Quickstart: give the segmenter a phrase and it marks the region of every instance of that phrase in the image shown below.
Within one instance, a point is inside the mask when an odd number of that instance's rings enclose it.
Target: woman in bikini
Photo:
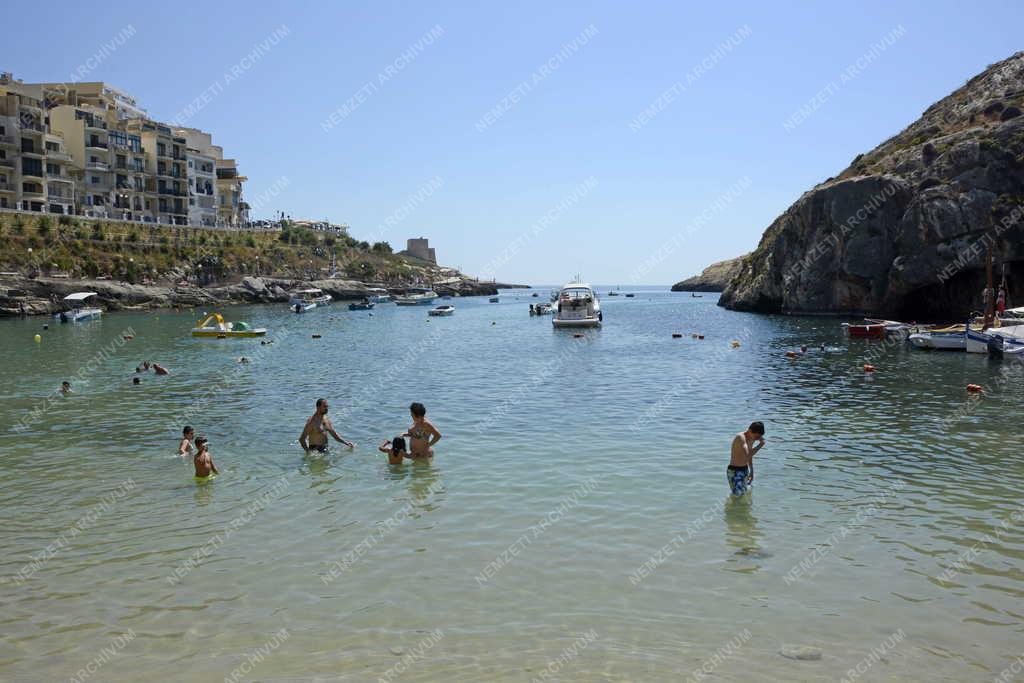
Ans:
[[[426,410],[422,403],[416,402],[411,404],[410,411],[414,423],[404,435],[410,438],[410,458],[415,459],[428,459],[434,456],[432,447],[443,437],[433,424],[425,418]]]

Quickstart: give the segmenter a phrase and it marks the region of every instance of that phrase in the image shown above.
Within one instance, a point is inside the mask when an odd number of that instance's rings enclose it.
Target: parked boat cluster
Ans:
[[[844,332],[852,338],[883,339],[904,339],[915,348],[925,350],[944,350],[983,354],[987,353],[990,357],[1001,358],[1008,356],[1024,358],[1024,306],[999,313],[990,325],[986,326],[983,319],[973,317],[962,325],[922,325],[889,320],[867,318],[862,324],[843,323]]]

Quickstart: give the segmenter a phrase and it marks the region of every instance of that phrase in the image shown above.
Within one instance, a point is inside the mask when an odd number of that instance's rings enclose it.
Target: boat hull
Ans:
[[[988,345],[992,335],[974,330],[966,330],[965,351],[971,353],[983,354],[988,353]]]
[[[963,332],[938,333],[931,332],[917,333],[909,335],[909,342],[916,348],[927,350],[938,350],[965,351],[966,345],[965,336]]]
[[[265,336],[268,330],[262,328],[242,331],[220,330],[205,328],[195,328],[190,332],[193,337],[211,338],[232,337],[247,338]]]
[[[598,317],[586,318],[565,319],[555,317],[552,321],[554,327],[559,328],[589,328],[600,327],[602,322]]]
[[[102,314],[102,309],[81,309],[74,311],[65,311],[54,315],[54,319],[60,322],[83,322],[100,318]]]
[[[373,303],[367,303],[363,304],[359,303],[353,303],[348,305],[348,309],[351,311],[366,310],[372,310],[375,304]]]

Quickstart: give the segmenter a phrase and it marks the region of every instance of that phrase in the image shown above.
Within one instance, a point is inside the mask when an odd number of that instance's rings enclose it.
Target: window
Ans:
[[[57,164],[47,163],[46,168],[47,173],[53,175],[61,175],[60,168]]]
[[[23,175],[30,175],[39,177],[43,175],[43,168],[42,163],[39,159],[22,158],[22,171]]]
[[[92,176],[91,175],[90,180],[93,184],[98,184],[101,182],[101,178],[97,176]]]
[[[60,152],[59,144],[54,142],[46,142],[45,145],[47,150],[49,151]]]

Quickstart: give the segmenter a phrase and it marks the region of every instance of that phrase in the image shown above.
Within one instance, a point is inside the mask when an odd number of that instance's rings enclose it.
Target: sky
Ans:
[[[503,282],[558,285],[576,275],[602,284],[669,284],[755,248],[764,229],[798,197],[916,119],[928,107],[989,65],[1019,51],[1024,5],[1014,2],[867,2],[838,5],[810,2],[739,3],[618,2],[293,2],[140,3],[105,0],[100,7],[76,2],[54,2],[44,36],[33,30],[7,32],[0,56],[0,68],[25,81],[105,81],[132,94],[153,118],[208,130],[249,179],[245,191],[256,218],[285,214],[350,224],[353,237],[404,247],[407,237],[428,237],[441,263]]]

